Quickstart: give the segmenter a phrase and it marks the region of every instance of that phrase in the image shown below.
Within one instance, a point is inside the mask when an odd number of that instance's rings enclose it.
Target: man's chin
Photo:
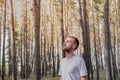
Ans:
[[[69,50],[64,48],[63,49],[62,48],[63,52],[69,52]]]
[[[63,48],[62,51],[65,52],[66,52],[66,49]]]

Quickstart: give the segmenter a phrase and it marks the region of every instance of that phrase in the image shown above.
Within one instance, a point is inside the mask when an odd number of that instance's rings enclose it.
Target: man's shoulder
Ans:
[[[80,60],[83,59],[81,56],[76,55],[75,58]]]
[[[75,61],[78,63],[80,63],[84,61],[84,59],[80,56],[75,56]]]
[[[66,57],[65,57],[61,59],[60,62],[62,62],[66,60]]]

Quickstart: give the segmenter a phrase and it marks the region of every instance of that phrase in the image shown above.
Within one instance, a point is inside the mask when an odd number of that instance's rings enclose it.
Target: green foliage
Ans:
[[[53,77],[45,79],[46,80],[60,80],[60,77]]]
[[[46,17],[48,23],[49,21],[50,23],[50,18],[48,14]]]
[[[0,7],[2,7],[4,2],[4,0],[0,0]]]
[[[100,8],[102,8],[99,4],[95,4],[94,7],[96,11],[103,13],[103,9]]]
[[[71,2],[71,8],[74,9],[75,9],[77,3],[75,2]]]
[[[102,5],[104,2],[104,0],[94,0],[94,9],[95,7],[96,11],[103,12],[102,10],[104,9],[100,9],[104,6]]]
[[[33,8],[31,8],[30,11],[33,12]]]
[[[60,12],[61,8],[60,10],[60,4],[56,3],[54,4],[56,7],[55,6],[56,12]]]
[[[73,17],[76,21],[78,16],[74,13],[72,13],[71,15],[72,19]]]
[[[103,0],[94,0],[94,2],[98,4],[101,4],[105,1]]]
[[[99,7],[96,5],[95,4],[95,9],[98,11],[100,11]]]
[[[104,18],[104,16],[102,15],[98,16],[101,18]]]

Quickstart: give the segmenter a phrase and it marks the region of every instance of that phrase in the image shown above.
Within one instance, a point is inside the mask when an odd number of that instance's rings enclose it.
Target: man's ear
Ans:
[[[77,45],[75,43],[73,46],[74,50],[75,49]]]
[[[73,47],[75,50],[76,45],[74,43]]]

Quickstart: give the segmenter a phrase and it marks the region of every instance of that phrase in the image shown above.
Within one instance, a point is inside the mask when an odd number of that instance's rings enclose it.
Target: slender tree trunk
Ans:
[[[53,77],[55,77],[55,59],[54,54],[55,56],[54,51],[54,0],[51,0],[50,5],[50,10],[51,22],[51,48],[52,52],[51,50],[53,62],[53,70],[52,68],[53,72]]]
[[[113,63],[114,65],[113,65],[113,72],[115,73],[113,74],[114,80],[117,80],[117,77],[118,77],[118,71],[117,71],[117,60],[116,60],[116,57],[117,57],[117,38],[118,38],[117,32],[118,33],[118,10],[117,7],[119,4],[117,4],[117,0],[115,0],[115,9],[116,9],[115,15],[116,15],[115,20],[117,20],[115,21],[115,24],[112,25],[114,26],[114,53],[113,53]],[[116,24],[116,25],[115,24]],[[115,25],[115,26],[114,26]],[[116,27],[115,26],[116,26]]]
[[[64,42],[64,27],[63,14],[63,8],[64,0],[61,0],[61,33],[62,45]],[[65,57],[65,54],[62,50],[62,57]]]
[[[119,61],[120,56],[119,58],[120,55],[119,52],[120,54],[120,48],[119,50],[120,46],[119,42],[120,40],[119,36],[120,34],[120,30],[119,32],[120,28],[119,25],[120,27],[120,15],[119,17],[120,13],[120,7],[119,3],[120,5],[120,0],[116,0],[117,2],[116,1],[117,9],[117,13],[116,18],[118,19],[116,19],[118,27],[117,25],[117,47],[116,58],[117,66],[116,64],[117,68],[117,71],[119,74],[120,70],[120,64],[119,66],[120,60]],[[117,76],[117,80],[119,77],[120,76]]]
[[[30,31],[31,34],[30,35],[30,66],[29,70],[30,74],[29,72],[29,78],[31,73],[32,73],[33,65],[33,37],[31,35],[33,35],[33,26]],[[30,21],[29,20],[29,22],[30,22]],[[30,23],[29,24],[30,26]]]
[[[97,20],[98,32],[97,31],[98,35],[98,48],[100,57],[98,58],[100,58],[100,62],[101,64],[100,65],[103,70],[103,64],[102,53],[101,44],[100,35],[100,31],[99,20],[98,13],[96,13]]]
[[[68,23],[67,19],[68,15],[67,17],[68,11],[68,7],[67,9],[68,5],[68,1],[66,1],[64,0],[63,5],[64,9],[63,7],[64,11],[64,15],[65,13],[64,17],[65,17],[64,21],[65,25],[64,23],[65,27],[65,35],[69,34],[68,33]]]
[[[23,70],[22,68],[23,72],[23,78],[26,78],[27,80],[27,61],[26,63],[27,57],[26,58],[27,54],[27,4],[26,0],[22,1],[22,3],[23,4],[22,7],[23,7],[22,10],[23,11],[22,16],[23,16],[22,21],[22,25],[23,29],[22,27],[23,31],[22,29],[23,33]]]
[[[21,47],[22,52],[21,53],[21,77],[24,78],[26,77],[25,72],[26,69],[25,68],[26,59],[25,61],[26,51],[26,42],[25,44],[26,40],[25,42],[26,38],[26,33],[25,35],[26,31],[25,33],[26,29],[26,14],[27,16],[26,11],[26,6],[25,1],[27,0],[23,0],[21,1],[22,7],[22,21],[21,25],[22,23],[21,29],[21,33],[22,31],[21,36],[21,42],[23,43],[20,45],[24,47]]]
[[[83,13],[81,4],[81,0],[78,0],[79,6],[79,13],[80,17],[79,22],[81,29],[82,27],[82,32],[83,44],[84,49],[86,47],[85,44],[85,32],[84,31],[85,29],[83,21],[83,17],[82,13]]]
[[[28,48],[28,41],[27,37],[28,39],[27,28],[27,21],[28,23],[27,18],[27,0],[25,0],[24,3],[23,3],[25,8],[24,9],[24,17],[23,22],[24,20],[24,27],[23,25],[24,29],[24,60],[25,74],[25,78],[28,80],[28,76],[29,72],[28,74],[29,66],[29,54],[27,50]]]
[[[116,46],[115,48],[116,44],[116,40],[115,29],[116,28],[113,22],[114,30],[113,28],[114,34],[114,41],[113,46],[114,44],[113,48],[114,50],[113,51],[115,52],[110,51],[112,52],[112,58],[113,70],[113,80],[116,80],[117,74],[116,61]],[[112,50],[112,49],[111,48],[111,50]]]
[[[60,38],[57,38],[57,74],[59,71],[59,65],[60,61],[59,52],[60,54],[59,49],[59,40],[58,39]]]
[[[41,29],[40,43],[41,47],[40,48],[40,54],[41,58],[40,56],[41,62],[42,67],[41,65],[41,67],[42,71],[41,69],[42,74],[41,72],[42,78],[44,75],[44,69],[43,58],[43,54],[42,56],[43,51],[43,47],[42,42],[43,44],[43,40],[42,36],[43,38],[43,33]]]
[[[89,20],[88,15],[88,11],[87,7],[88,9],[87,5],[87,1],[89,0],[84,0],[83,3],[83,12],[84,16],[83,14],[84,18],[84,30],[83,30],[85,34],[84,35],[85,38],[84,37],[83,40],[85,39],[85,42],[84,44],[83,42],[84,46],[84,53],[83,57],[84,57],[87,68],[88,74],[88,80],[91,80],[89,79],[93,80],[93,72],[91,62],[91,58],[90,45],[90,39],[89,26]]]
[[[14,13],[13,6],[13,2],[14,1],[10,0],[11,12],[11,50],[12,64],[12,80],[17,80],[17,69],[16,65],[17,67],[16,60],[16,52],[15,49],[16,51],[15,42],[15,36],[14,23]]]
[[[39,36],[40,32],[39,34],[40,30],[40,6],[41,0],[33,0],[33,11],[34,25],[34,53],[35,59],[34,60],[35,74],[35,80],[40,80],[41,78],[41,68],[40,63],[41,65],[40,56],[40,47],[39,38],[40,34]]]
[[[20,57],[21,67],[21,78],[23,78],[23,46],[22,48],[23,44],[23,35],[22,37],[23,32],[22,34],[23,30],[21,26],[21,36],[20,34],[21,40],[21,51],[20,55],[21,53]]]
[[[2,61],[2,80],[4,80],[5,76],[5,35],[6,23],[6,0],[4,2],[4,10],[3,23],[3,48]]]
[[[95,19],[94,15],[94,11],[93,7],[94,9],[94,4],[93,0],[92,1],[92,13],[93,21],[93,26],[94,38],[94,50],[95,54],[96,66],[96,71],[97,75],[96,76],[96,80],[99,80],[99,68],[98,59],[97,48],[97,44],[96,41],[97,43],[96,36],[95,24],[94,21],[95,22],[94,18]]]
[[[119,3],[120,5],[120,0],[118,0],[118,15],[120,15],[120,6]],[[120,16],[116,16],[118,17],[118,26],[120,26]],[[119,40],[120,40],[118,37],[118,51],[117,52],[119,53],[120,52],[119,48],[120,48],[119,44]],[[119,62],[119,57],[117,55],[118,60],[117,58],[117,62]],[[119,72],[120,70],[120,65],[118,64]],[[120,35],[120,32],[117,34]],[[120,54],[118,54],[119,56]],[[119,29],[120,29],[120,28],[119,27]]]
[[[25,47],[26,45],[25,41],[26,43],[25,39],[26,41],[25,36],[25,26],[23,29],[23,37],[24,35],[23,40],[23,78],[26,78],[25,71],[25,65],[26,61],[25,63],[26,59],[25,61],[25,56],[26,52],[25,54],[26,50],[25,48],[27,47]]]
[[[119,49],[119,36],[118,38],[119,32],[119,26],[117,26],[117,33],[116,36],[117,36],[116,40],[117,38],[116,43],[116,49],[117,47],[116,54],[116,62],[117,74],[117,80],[118,78],[118,71],[119,73],[118,69],[119,71],[118,64],[119,62],[118,61]],[[117,23],[118,25],[120,24],[118,23]]]
[[[95,54],[96,66],[96,71],[97,75],[96,76],[96,80],[99,80],[99,69],[98,58],[97,49],[97,45],[96,40],[97,42],[96,37],[96,35],[95,26],[93,22],[93,26],[94,38],[94,46]],[[94,20],[93,21],[94,23]]]
[[[47,62],[46,55],[47,57],[46,52],[46,34],[47,36],[46,28],[47,26],[46,23],[47,25],[46,20],[46,12],[44,7],[44,74],[46,77],[47,73]]]
[[[109,0],[105,0],[104,7],[104,16],[105,30],[105,37],[104,35],[105,39],[105,57],[106,67],[105,65],[106,71],[106,80],[113,80],[112,77],[111,65],[110,52],[111,47],[110,49],[111,43],[110,38],[110,34],[109,21]]]
[[[49,73],[51,73],[51,45],[50,44],[52,43],[49,43],[49,50],[48,55],[49,67]]]
[[[11,44],[10,46],[11,42],[10,43],[11,39],[11,36],[10,38],[11,33],[10,32],[10,28],[8,26],[8,33],[9,37],[8,35],[9,38],[8,42],[9,40],[9,51],[8,49],[9,53],[8,51],[9,55],[9,64],[8,62],[9,66],[9,77],[10,77],[12,73],[12,69],[11,58],[11,47],[10,49]]]
[[[1,41],[2,29],[2,24],[1,26],[2,20],[2,8],[0,8],[0,62],[1,64]],[[2,66],[0,65],[0,78],[1,76],[1,68]]]

